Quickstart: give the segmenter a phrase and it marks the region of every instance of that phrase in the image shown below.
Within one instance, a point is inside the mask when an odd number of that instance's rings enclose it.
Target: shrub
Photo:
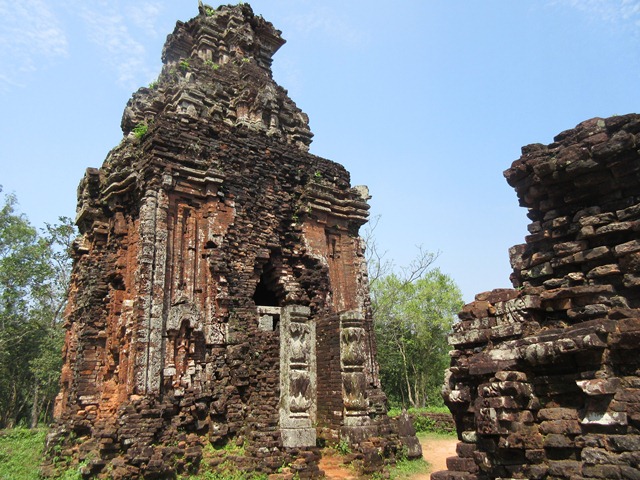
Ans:
[[[447,422],[440,421],[428,415],[432,414],[440,415],[444,414],[451,415],[447,407],[428,407],[426,408],[411,408],[406,411],[411,416],[413,425],[417,433],[426,432],[448,434],[452,433],[454,431],[451,425],[447,425]],[[388,415],[391,417],[398,417],[403,411],[399,408],[393,408],[388,410]]]
[[[341,439],[339,443],[335,445],[335,448],[338,453],[342,455],[347,455],[351,453],[351,450],[349,445],[347,441]]]

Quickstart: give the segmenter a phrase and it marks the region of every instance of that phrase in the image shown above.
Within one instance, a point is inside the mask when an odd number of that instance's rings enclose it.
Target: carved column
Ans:
[[[311,319],[309,307],[296,305],[282,307],[280,326],[280,427],[283,447],[295,447],[316,446],[316,431],[314,425],[316,417],[316,337],[315,320]]]
[[[343,427],[340,436],[353,443],[358,442],[370,434],[370,418],[368,414],[368,402],[366,397],[367,383],[365,368],[367,354],[366,331],[364,327],[364,316],[359,310],[346,311],[340,315],[340,351],[344,409]]]
[[[167,222],[168,198],[163,189],[156,191],[149,191],[143,200],[140,210],[140,233],[139,268],[137,274],[139,297],[140,322],[137,327],[137,350],[135,384],[137,393],[159,393],[161,373],[163,366],[163,333],[164,299],[167,253]]]

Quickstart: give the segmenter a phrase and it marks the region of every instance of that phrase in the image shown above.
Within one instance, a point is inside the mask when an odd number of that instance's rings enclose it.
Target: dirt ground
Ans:
[[[446,469],[446,458],[455,456],[456,446],[458,442],[457,438],[453,437],[434,436],[420,437],[423,453],[423,457],[431,466],[429,473],[411,476],[411,480],[429,480],[430,473]]]
[[[430,473],[446,469],[446,457],[455,456],[455,451],[458,440],[454,437],[446,437],[439,435],[428,435],[420,438],[424,459],[432,465],[428,473],[413,475],[409,480],[430,480]],[[342,458],[338,455],[323,455],[320,463],[320,467],[325,473],[327,479],[336,480],[357,480],[358,477],[354,474],[354,471],[342,465]]]
[[[353,473],[355,472],[342,464],[342,457],[336,454],[325,455],[324,453],[319,463],[319,468],[325,472],[325,478],[333,480],[356,480],[359,478]]]

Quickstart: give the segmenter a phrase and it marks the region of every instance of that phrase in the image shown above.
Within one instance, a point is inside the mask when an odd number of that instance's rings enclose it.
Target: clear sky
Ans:
[[[398,265],[407,264],[416,253],[416,244],[442,253],[436,264],[459,284],[467,302],[478,292],[509,285],[508,247],[523,242],[528,218],[501,174],[520,154],[521,145],[552,142],[555,135],[587,119],[640,111],[640,0],[254,0],[251,7],[281,30],[287,42],[274,57],[274,78],[309,117],[314,137],[310,152],[343,164],[352,173],[352,183],[370,186],[372,215],[382,215],[376,233],[381,248]],[[87,166],[100,167],[108,151],[120,142],[120,115],[133,91],[158,77],[163,42],[178,20],[186,21],[197,14],[197,0],[93,0],[0,0],[0,185],[19,196],[20,208],[36,226],[75,214],[76,188]]]

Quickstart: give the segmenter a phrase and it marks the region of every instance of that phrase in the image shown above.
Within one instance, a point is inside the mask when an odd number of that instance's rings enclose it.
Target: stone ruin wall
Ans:
[[[245,454],[225,457],[243,468],[272,473],[286,464],[302,477],[319,476],[317,440],[348,441],[370,468],[377,468],[401,446],[386,413],[385,398],[379,384],[362,241],[357,232],[368,216],[368,193],[365,187],[351,188],[348,172],[340,165],[306,153],[312,137],[306,117],[271,78],[271,57],[284,42],[279,31],[245,5],[214,9],[201,5],[199,16],[186,23],[179,22],[164,47],[162,71],[156,84],[134,93],[122,118],[123,141],[109,153],[101,169],[88,169],[78,191],[78,224],[82,237],[76,242],[60,394],[56,406],[57,427],[49,438],[49,447],[86,463],[82,474],[110,478],[163,477],[198,467],[205,447],[235,446]],[[419,455],[419,443],[404,429],[404,441]],[[148,128],[142,136],[134,134],[142,124]]]
[[[640,152],[640,116],[635,114],[587,121],[558,135],[550,145],[535,144],[523,148],[523,155],[504,173],[509,184],[515,188],[521,205],[527,208],[531,222],[525,244],[510,248],[513,288],[478,294],[474,302],[465,306],[449,340],[453,348],[443,396],[455,417],[459,440],[456,457],[447,459],[448,470],[431,475],[433,480],[528,479],[640,479]]]

